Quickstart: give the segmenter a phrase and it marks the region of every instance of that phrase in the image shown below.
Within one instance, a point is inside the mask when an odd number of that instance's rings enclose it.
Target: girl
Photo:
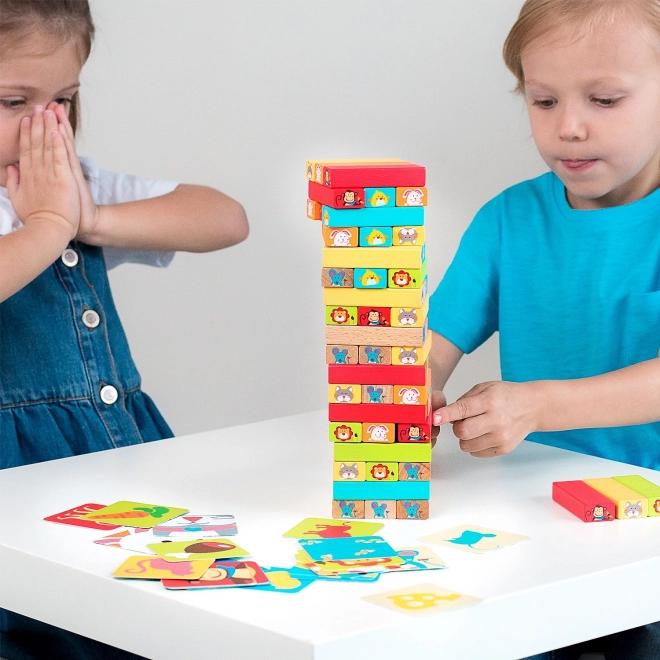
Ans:
[[[109,289],[106,266],[129,260],[165,266],[175,250],[201,252],[224,248],[246,239],[248,229],[244,211],[238,203],[214,189],[105,172],[87,159],[78,160],[73,141],[79,120],[79,73],[89,54],[94,31],[87,0],[0,0],[0,469],[173,436],[151,399],[143,393]],[[0,610],[0,655],[10,659],[126,657],[123,652]]]
[[[463,450],[484,458],[512,451],[526,437],[542,443],[660,470],[660,266],[660,0],[527,0],[504,45],[505,60],[526,100],[534,142],[551,172],[508,189],[483,207],[465,233],[454,260],[430,301],[429,325],[435,333],[432,354],[434,385],[440,392],[463,353],[471,351],[499,330],[503,382],[479,384],[448,407],[441,393],[436,398],[435,424],[451,422]],[[598,641],[608,660],[643,660],[660,656],[660,623],[656,623]],[[572,648],[537,657],[578,658],[581,649]]]

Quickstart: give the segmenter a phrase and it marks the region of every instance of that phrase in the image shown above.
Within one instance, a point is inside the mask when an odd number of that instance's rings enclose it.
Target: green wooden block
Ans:
[[[366,464],[366,468],[365,473],[366,477],[366,481],[386,482],[398,481],[399,464],[394,462],[371,462]]]
[[[649,500],[648,515],[650,517],[660,516],[660,486],[638,475],[629,475],[625,476],[617,476],[611,478],[625,486]]]
[[[342,442],[359,443],[362,441],[362,424],[359,422],[330,422],[329,427],[329,440],[334,443],[344,443]]]
[[[373,443],[340,444],[335,442],[334,449],[334,461],[367,462],[431,462],[432,448],[430,443],[421,443],[417,444],[405,443],[378,444]]]

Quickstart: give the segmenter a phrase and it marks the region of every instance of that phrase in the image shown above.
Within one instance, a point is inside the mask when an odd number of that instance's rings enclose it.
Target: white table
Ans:
[[[258,660],[415,658],[511,659],[660,620],[660,601],[655,593],[660,582],[660,518],[585,525],[551,500],[551,481],[636,473],[658,482],[659,473],[526,442],[507,457],[484,460],[461,454],[451,431],[444,431],[434,453],[431,517],[428,521],[387,521],[381,534],[394,545],[412,545],[419,536],[461,524],[477,524],[531,536],[531,540],[481,556],[435,545],[448,570],[385,575],[373,584],[316,582],[296,595],[239,589],[171,593],[156,582],[117,580],[109,576],[129,553],[91,543],[104,532],[43,522],[44,517],[87,502],[110,503],[123,499],[186,507],[200,513],[233,513],[238,520],[240,544],[263,564],[291,566],[298,542],[280,535],[305,517],[330,517],[332,445],[328,441],[324,410],[144,445],[34,465],[0,472],[0,606],[158,660],[197,657]],[[430,582],[485,599],[477,606],[424,617],[407,616],[363,601],[360,597],[418,583]]]

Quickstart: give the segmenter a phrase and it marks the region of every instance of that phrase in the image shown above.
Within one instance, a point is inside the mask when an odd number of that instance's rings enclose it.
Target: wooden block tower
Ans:
[[[334,444],[333,485],[333,517],[423,519],[429,516],[431,444],[431,381],[428,361],[430,338],[427,327],[428,289],[424,229],[424,214],[427,198],[425,167],[395,159],[355,161],[308,161],[306,167],[308,182],[307,216],[320,221],[324,241],[322,271],[326,324],[326,360],[328,364],[329,438]]]

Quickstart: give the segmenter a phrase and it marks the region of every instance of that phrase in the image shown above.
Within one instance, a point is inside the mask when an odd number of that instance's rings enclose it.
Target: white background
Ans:
[[[106,169],[213,186],[242,202],[247,212],[252,233],[244,244],[205,256],[180,253],[167,270],[125,264],[111,273],[112,290],[146,389],[178,435],[321,408],[325,405],[327,376],[324,355],[320,226],[305,218],[305,159],[398,157],[426,165],[430,204],[426,214],[430,286],[433,291],[450,262],[464,229],[480,206],[508,186],[546,171],[530,137],[523,100],[510,92],[515,83],[500,57],[503,42],[523,0],[446,0],[405,2],[388,0],[226,0],[90,0],[98,34],[82,78],[82,128],[77,149]],[[499,377],[496,337],[461,363],[446,391],[452,400],[478,382]]]

